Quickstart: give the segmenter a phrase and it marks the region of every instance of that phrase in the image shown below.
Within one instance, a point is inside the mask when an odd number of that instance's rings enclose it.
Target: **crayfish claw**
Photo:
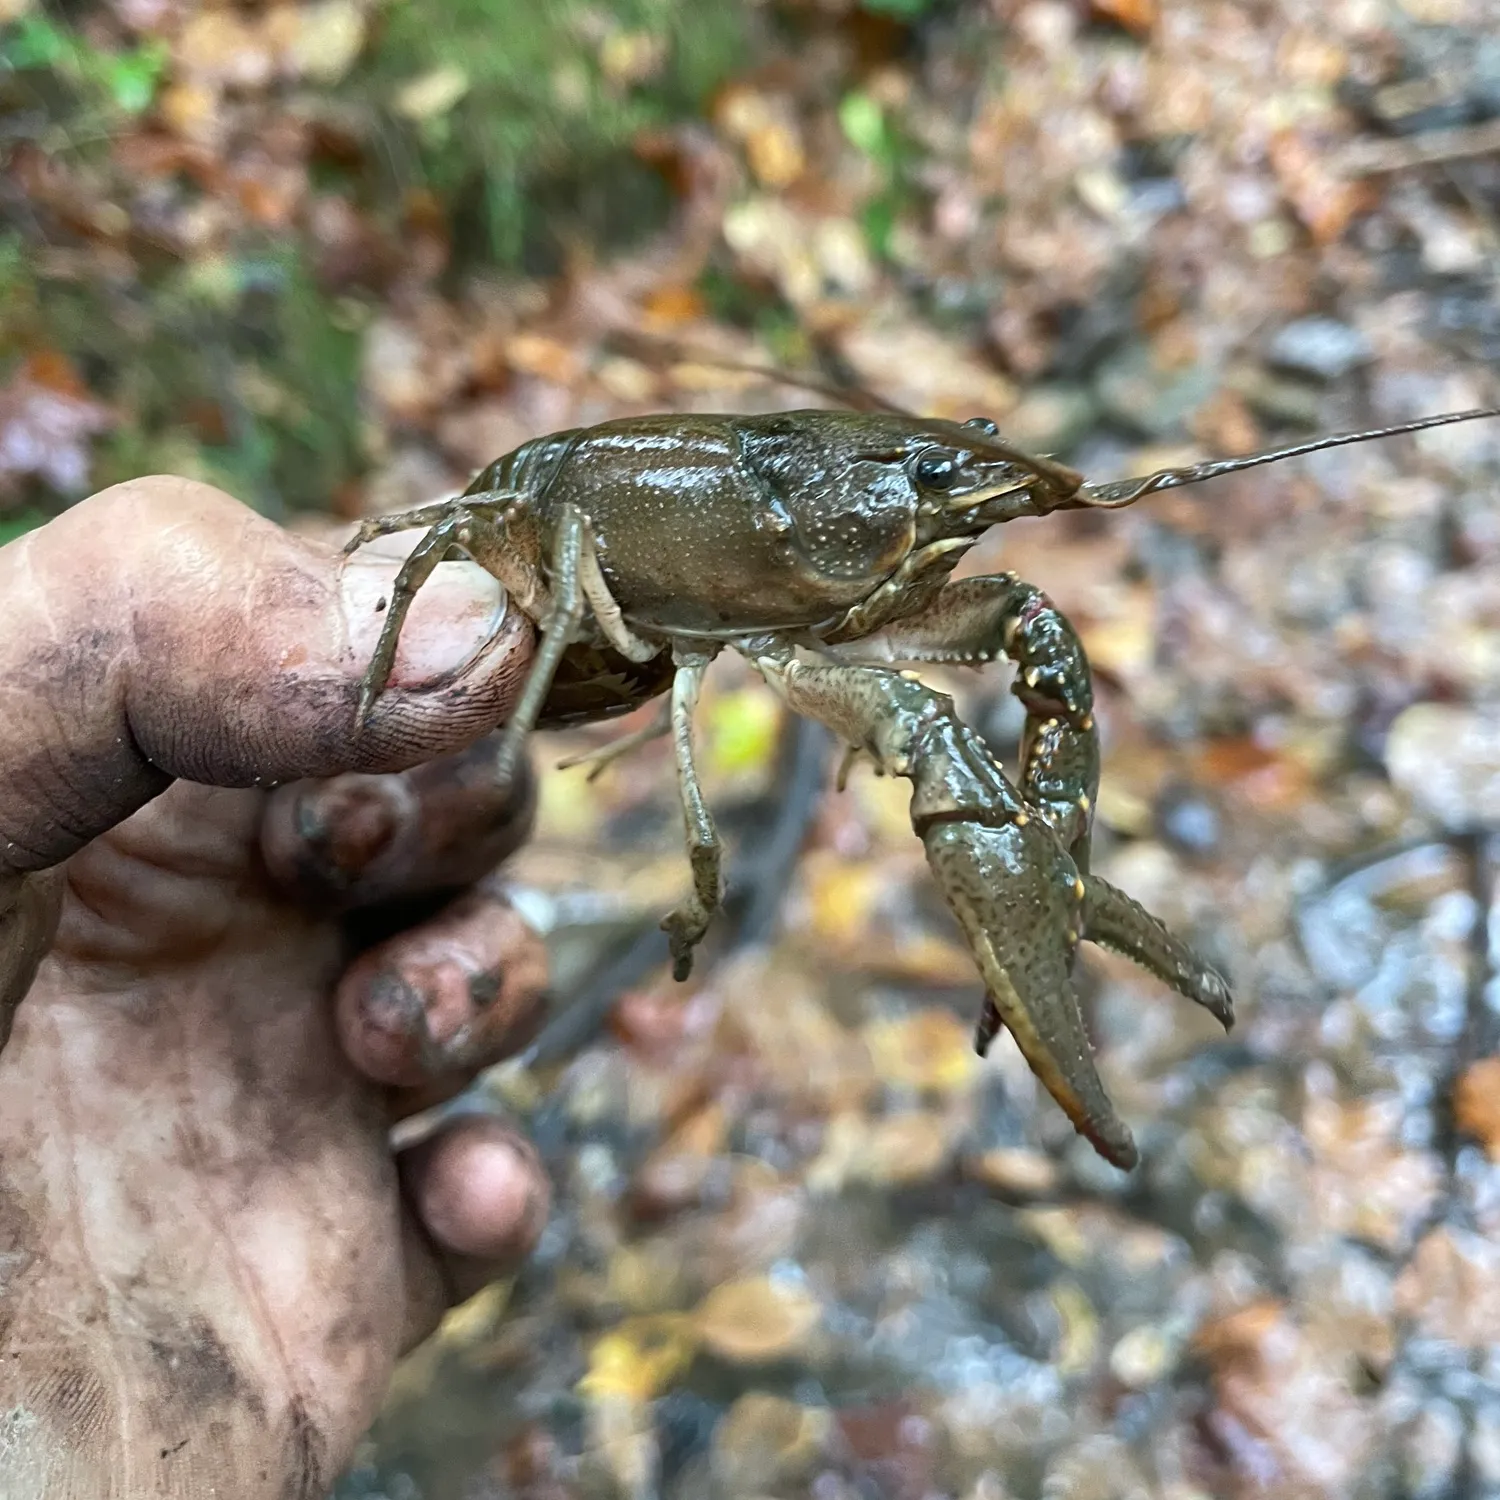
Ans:
[[[1210,1011],[1227,1031],[1233,1028],[1234,1018],[1233,1001],[1226,980],[1169,931],[1164,924],[1133,899],[1098,876],[1084,876],[1084,935],[1091,941],[1115,950],[1149,971],[1180,994]]]
[[[934,824],[923,836],[929,862],[948,903],[962,927],[986,988],[986,1001],[976,1035],[976,1047],[983,1053],[1001,1025],[1011,1032],[1029,1066],[1079,1132],[1112,1164],[1129,1171],[1140,1159],[1131,1132],[1115,1110],[1098,1075],[1071,973],[1082,928],[1083,889],[1075,868],[1038,819],[1029,824],[992,827],[977,822],[949,821]]]

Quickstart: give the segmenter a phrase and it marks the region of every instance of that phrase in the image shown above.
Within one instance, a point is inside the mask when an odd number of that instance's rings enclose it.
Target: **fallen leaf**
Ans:
[[[286,41],[283,54],[284,65],[295,75],[326,83],[335,83],[346,75],[362,51],[366,36],[366,19],[360,8],[350,0],[322,0],[322,3],[300,5],[295,12],[295,23]]]
[[[470,84],[468,73],[455,66],[443,66],[413,78],[396,91],[393,103],[395,112],[405,118],[419,122],[434,119],[446,114],[467,94]]]
[[[1210,1366],[1216,1405],[1205,1417],[1226,1456],[1226,1464],[1246,1483],[1246,1492],[1295,1496],[1346,1494],[1367,1466],[1380,1429],[1375,1409],[1351,1389],[1345,1347],[1327,1345],[1298,1324],[1283,1305],[1265,1298],[1203,1325],[1193,1340],[1194,1349]]]
[[[1476,1351],[1487,1351],[1500,1344],[1500,1248],[1481,1236],[1440,1226],[1422,1239],[1394,1287],[1394,1300],[1397,1313],[1413,1320],[1425,1336]]]
[[[727,1360],[741,1364],[760,1364],[789,1355],[802,1347],[822,1319],[822,1306],[813,1295],[762,1276],[731,1282],[713,1289],[693,1314],[693,1325],[703,1345]]]
[[[272,47],[265,31],[229,10],[201,10],[187,22],[177,40],[174,52],[177,69],[199,83],[215,83],[246,90],[261,89],[269,83],[274,71]]]
[[[698,716],[702,742],[700,763],[705,782],[728,780],[763,771],[775,755],[783,714],[777,699],[764,687],[754,685],[713,695]]]
[[[870,1050],[877,1074],[884,1081],[939,1093],[956,1093],[968,1087],[980,1064],[972,1043],[972,1026],[944,1008],[929,1007],[901,1017],[876,1020],[863,1029],[864,1039]]]
[[[1330,245],[1340,238],[1352,219],[1375,204],[1374,190],[1367,182],[1346,180],[1332,167],[1327,146],[1293,130],[1282,130],[1271,139],[1268,156],[1286,199],[1318,245]]]
[[[1492,1161],[1500,1163],[1500,1057],[1489,1057],[1472,1064],[1457,1081],[1454,1094],[1454,1111],[1460,1129],[1484,1145]]]
[[[596,1341],[590,1352],[587,1371],[577,1384],[581,1394],[594,1399],[620,1398],[631,1401],[650,1401],[667,1389],[687,1370],[697,1352],[693,1324],[686,1315],[666,1313],[628,1319]]]
[[[707,309],[701,294],[691,287],[676,282],[653,288],[644,298],[641,306],[642,320],[647,327],[655,331],[661,331],[693,323],[705,316]]]
[[[788,187],[804,174],[807,162],[800,138],[787,122],[771,121],[754,131],[745,143],[746,155],[752,171],[763,185],[774,190]]]
[[[60,354],[37,354],[19,367],[0,391],[0,493],[16,480],[31,477],[40,478],[62,495],[77,496],[88,489],[91,455],[88,440],[109,429],[115,421],[110,409],[87,394],[71,365]]]
[[[614,31],[605,39],[599,49],[600,70],[609,82],[620,88],[635,86],[646,82],[661,71],[667,57],[667,45],[664,39],[644,31]]]
[[[1157,0],[1092,0],[1092,8],[1099,16],[1112,21],[1138,35],[1148,35],[1158,18]]]
[[[1098,1351],[1100,1338],[1099,1317],[1085,1292],[1075,1283],[1065,1280],[1058,1283],[1053,1290],[1051,1299],[1059,1319],[1060,1337],[1055,1359],[1059,1373],[1065,1376],[1081,1375],[1092,1367]]]
[[[557,340],[538,334],[523,333],[515,335],[506,343],[506,358],[515,370],[564,386],[571,386],[577,382],[583,371],[583,360],[574,348]]]

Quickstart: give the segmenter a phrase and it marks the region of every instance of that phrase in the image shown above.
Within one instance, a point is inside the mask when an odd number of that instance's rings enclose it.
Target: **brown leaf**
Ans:
[[[1211,1368],[1217,1405],[1205,1418],[1229,1465],[1252,1492],[1301,1497],[1344,1495],[1368,1460],[1378,1432],[1374,1416],[1349,1387],[1346,1350],[1313,1337],[1277,1302],[1263,1299],[1203,1325],[1193,1342]]]
[[[822,1306],[811,1294],[761,1276],[728,1283],[711,1290],[692,1317],[697,1334],[706,1347],[733,1363],[758,1364],[783,1357],[801,1349],[822,1318]]]
[[[1440,1227],[1424,1237],[1394,1287],[1395,1306],[1399,1314],[1414,1320],[1425,1336],[1483,1352],[1500,1344],[1500,1248],[1480,1236]]]
[[[576,350],[557,340],[536,334],[516,334],[507,342],[506,353],[510,365],[517,370],[563,386],[573,386],[583,374],[583,361]]]
[[[1500,1057],[1489,1057],[1472,1064],[1457,1081],[1454,1094],[1454,1111],[1460,1129],[1484,1145],[1492,1161],[1500,1163]]]
[[[1157,0],[1092,0],[1092,8],[1096,14],[1117,24],[1138,35],[1148,35],[1158,18]]]
[[[1372,207],[1377,198],[1370,183],[1342,179],[1331,164],[1327,145],[1292,130],[1279,131],[1270,142],[1269,159],[1287,200],[1316,243],[1324,246],[1338,240],[1354,216]]]
[[[67,358],[50,350],[31,356],[0,389],[0,493],[20,478],[39,477],[62,495],[80,495],[88,488],[90,468],[89,439],[109,429],[115,421],[108,407],[90,397]]]
[[[645,297],[642,304],[643,321],[650,330],[659,332],[677,328],[696,322],[706,314],[706,306],[701,295],[693,287],[677,284],[654,287]]]
[[[938,1093],[960,1092],[968,1087],[980,1064],[972,1044],[972,1026],[945,1009],[929,1007],[905,1016],[878,1020],[865,1027],[863,1035],[880,1079]]]
[[[261,88],[270,82],[273,72],[272,43],[263,28],[239,17],[233,10],[201,10],[189,20],[177,40],[174,60],[182,72],[201,84],[215,83],[247,90]]]

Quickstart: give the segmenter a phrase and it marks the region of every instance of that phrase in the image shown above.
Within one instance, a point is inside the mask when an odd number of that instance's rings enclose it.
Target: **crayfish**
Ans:
[[[1234,1015],[1227,981],[1132,899],[1088,869],[1100,765],[1089,665],[1075,629],[1039,589],[1011,574],[950,578],[958,561],[992,525],[1063,510],[1123,507],[1156,492],[1318,449],[1500,413],[1471,410],[1098,485],[1054,460],[1021,453],[984,417],[962,423],[882,413],[802,410],[766,415],[662,415],[623,419],[534,439],[486,467],[460,498],[364,522],[346,550],[393,531],[427,528],[398,575],[378,645],[361,688],[360,721],[377,711],[405,613],[436,565],[451,554],[466,555],[491,572],[541,632],[532,667],[497,753],[507,772],[533,729],[610,718],[669,692],[659,722],[603,751],[609,756],[654,734],[671,732],[691,866],[692,893],[663,921],[680,981],[722,900],[720,843],[695,773],[692,718],[707,665],[726,646],[745,656],[792,710],[821,722],[884,772],[911,781],[910,818],[943,894],[963,929],[987,991],[975,1044],[982,1055],[1002,1025],[1079,1132],[1112,1164],[1134,1167],[1138,1149],[1100,1083],[1071,975],[1082,939],[1116,949],[1230,1026]],[[1016,785],[946,697],[898,663],[987,663],[1011,658],[1026,721]]]

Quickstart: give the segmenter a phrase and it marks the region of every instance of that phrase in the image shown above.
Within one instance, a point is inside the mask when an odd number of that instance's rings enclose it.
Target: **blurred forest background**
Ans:
[[[547,771],[538,838],[514,868],[520,898],[551,930],[565,1020],[481,1092],[526,1119],[558,1182],[558,1209],[534,1263],[460,1310],[404,1368],[341,1500],[733,1500],[1074,1500],[1500,1496],[1500,988],[1493,976],[1495,827],[1500,821],[1500,422],[1340,451],[1153,499],[1127,513],[1012,524],[965,565],[1012,568],[1046,588],[1079,625],[1096,668],[1106,755],[1096,862],[1232,975],[1242,1019],[1231,1037],[1122,963],[1090,949],[1079,968],[1106,1080],[1144,1148],[1141,1170],[1125,1178],[1079,1143],[1004,1038],[982,1064],[969,1045],[979,989],[906,820],[904,791],[858,770],[841,796],[821,737],[792,731],[732,662],[715,666],[701,719],[708,792],[731,840],[732,911],[690,986],[671,984],[652,927],[685,882],[669,764],[658,744],[603,775]],[[528,436],[625,413],[827,404],[743,368],[773,366],[942,416],[992,415],[1013,439],[1106,477],[1328,430],[1500,402],[1500,21],[1492,0],[322,0],[229,6],[178,0],[0,0],[0,540],[111,481],[162,469],[212,480],[284,523],[311,529],[443,496]],[[932,674],[1006,756],[1019,729],[1004,671]],[[590,730],[538,742],[538,764],[609,737]]]

